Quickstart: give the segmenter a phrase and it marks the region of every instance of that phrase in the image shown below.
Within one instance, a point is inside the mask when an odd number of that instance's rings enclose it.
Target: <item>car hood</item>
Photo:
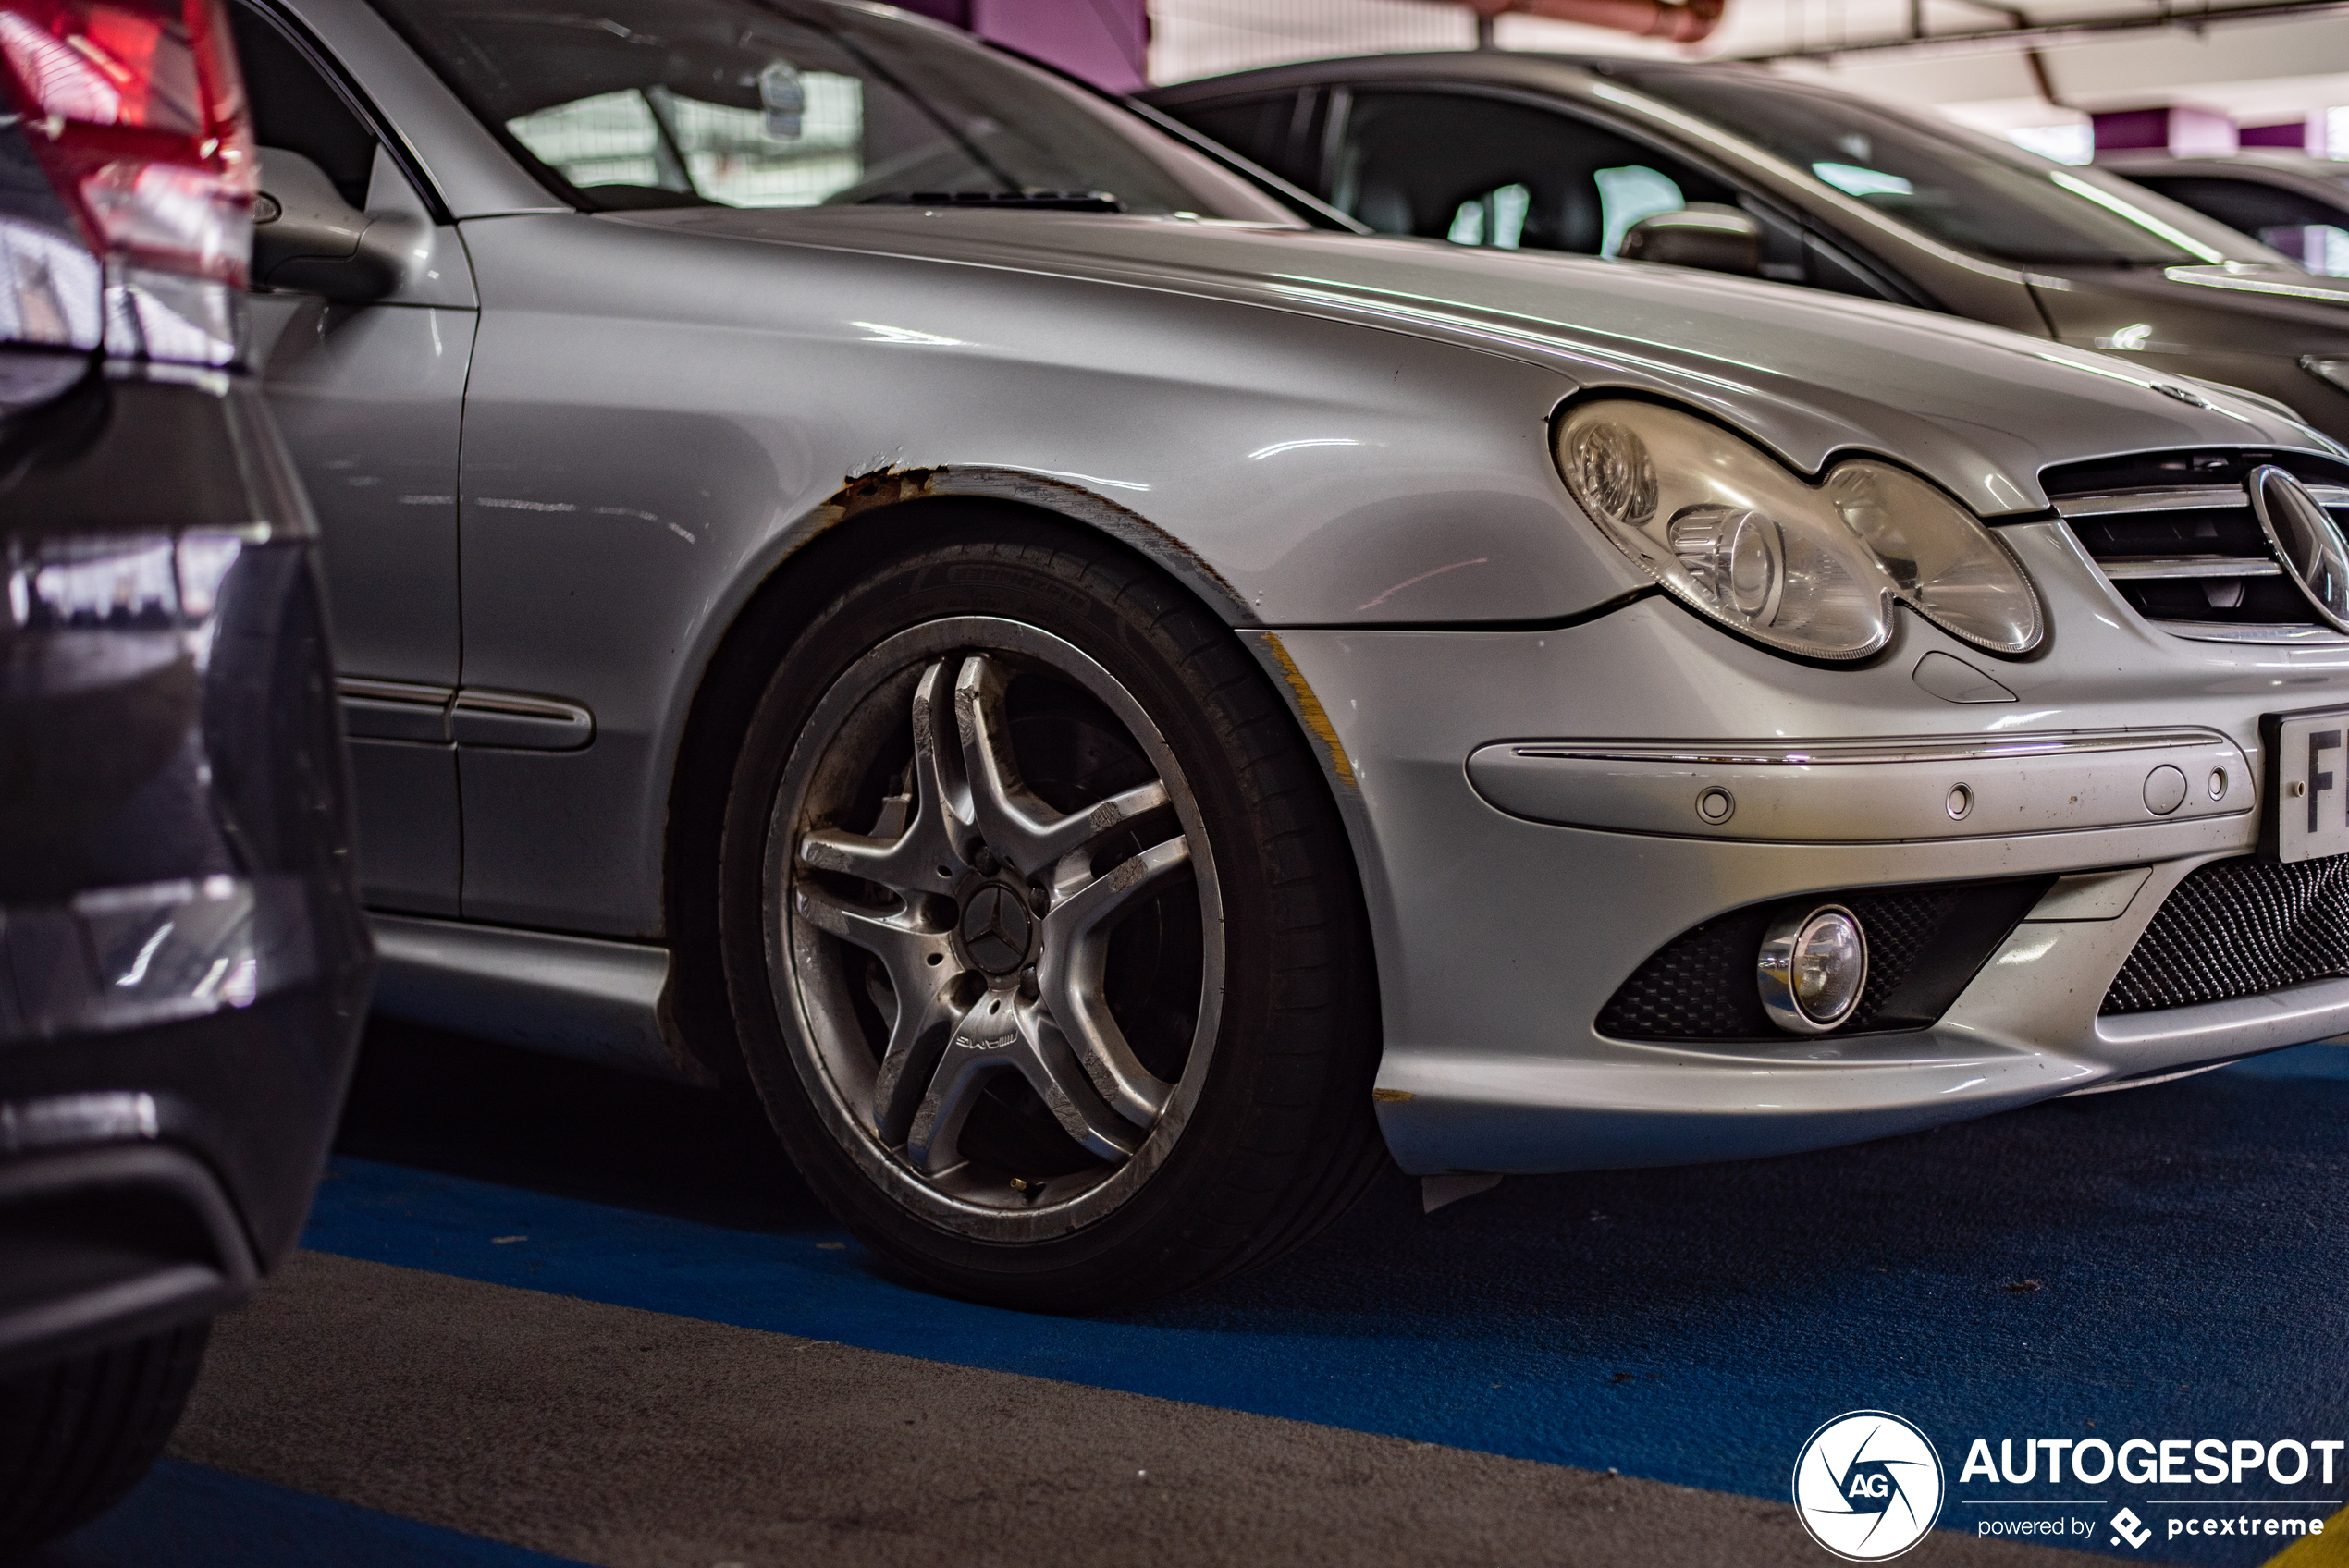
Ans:
[[[2208,386],[2190,387],[2118,359],[1937,313],[1688,269],[1237,224],[1041,212],[927,212],[914,208],[697,209],[608,215],[613,222],[1197,293],[1400,332],[1543,363],[1582,388],[1619,387],[1672,397],[1712,413],[1813,474],[1839,453],[1870,451],[1900,459],[1935,478],[1986,516],[2045,510],[2037,473],[2048,465],[2170,447],[2257,445],[2339,452],[2327,439],[2266,405]],[[983,290],[970,288],[971,309],[986,310]]]

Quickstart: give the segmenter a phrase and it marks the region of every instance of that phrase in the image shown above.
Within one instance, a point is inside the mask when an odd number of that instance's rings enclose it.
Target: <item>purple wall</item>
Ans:
[[[2092,115],[2096,152],[2162,151],[2180,156],[2224,155],[2237,149],[2236,130],[2226,116],[2183,105]]]
[[[1145,0],[894,0],[903,8],[966,29],[1114,92],[1133,91],[1144,85],[1149,35]]]
[[[2312,131],[2320,134],[2321,122],[2307,117],[2280,123],[2242,128],[2239,133],[2240,145],[2244,147],[2281,148],[2294,151],[2307,151],[2312,149]]]

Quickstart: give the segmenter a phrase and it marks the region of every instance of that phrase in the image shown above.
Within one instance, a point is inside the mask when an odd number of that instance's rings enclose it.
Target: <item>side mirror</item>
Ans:
[[[349,205],[318,165],[302,155],[273,147],[260,149],[259,194],[255,205],[252,279],[257,287],[314,294],[338,301],[363,302],[382,298],[400,287],[416,238],[412,220],[398,214],[369,214]]]
[[[1734,207],[1712,203],[1693,203],[1677,211],[1651,215],[1633,224],[1625,235],[1617,252],[1620,258],[1755,276],[1760,276],[1764,244],[1763,229],[1751,216]]]

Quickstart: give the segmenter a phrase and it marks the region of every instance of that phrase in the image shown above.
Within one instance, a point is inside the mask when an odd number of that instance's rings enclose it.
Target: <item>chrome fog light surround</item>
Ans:
[[[1857,1010],[1865,987],[1869,962],[1864,930],[1851,911],[1841,905],[1828,904],[1779,917],[1766,930],[1757,953],[1756,974],[1761,999],[1773,1023],[1788,1032],[1805,1035],[1826,1034],[1845,1023]]]

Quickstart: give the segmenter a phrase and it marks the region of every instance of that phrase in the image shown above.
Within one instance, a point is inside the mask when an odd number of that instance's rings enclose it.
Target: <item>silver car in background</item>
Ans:
[[[1339,1212],[1389,1153],[1412,1173],[1538,1171],[1755,1156],[1880,1135],[2349,1030],[2339,777],[2306,712],[2349,701],[2349,565],[2326,507],[2349,506],[2349,455],[2271,406],[1965,321],[1732,277],[1318,233],[1233,169],[1039,72],[886,8],[815,0],[240,0],[266,194],[252,301],[276,403],[321,512],[387,1011],[651,1072],[754,1083],[807,1181],[887,1260],[929,1286],[1014,1305],[1082,1310],[1139,1300],[1277,1256]]]
[[[2349,161],[2272,149],[2252,148],[2229,156],[2179,157],[2154,152],[2109,153],[2098,164],[2304,263],[2312,272],[2333,276],[2349,276]]]
[[[1751,65],[1556,55],[1490,49],[1308,62],[1158,88],[1150,102],[1320,194],[1378,231],[1714,267],[1930,308],[2133,359],[2158,374],[2208,378],[2278,399],[2337,440],[2349,430],[2349,281],[2314,274],[2226,225],[2098,168],[2069,168],[1985,133]]]

